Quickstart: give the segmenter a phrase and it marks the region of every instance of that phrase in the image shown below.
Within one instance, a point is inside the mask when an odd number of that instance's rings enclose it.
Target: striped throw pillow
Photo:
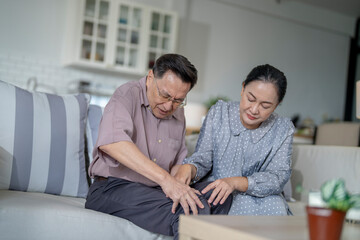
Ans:
[[[86,197],[88,190],[88,185],[86,175],[84,149],[85,151],[85,127],[89,100],[89,96],[84,94],[63,96],[41,93],[32,93],[4,82],[0,81],[0,189],[41,192],[50,194],[80,197]]]

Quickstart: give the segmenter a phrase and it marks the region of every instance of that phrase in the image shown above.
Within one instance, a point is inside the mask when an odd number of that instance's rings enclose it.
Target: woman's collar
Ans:
[[[273,113],[263,122],[261,124],[258,128],[254,129],[249,129],[245,128],[241,122],[240,117],[240,111],[238,101],[237,104],[231,104],[230,107],[229,112],[230,128],[233,135],[236,136],[240,135],[240,133],[245,131],[247,130],[251,131],[251,134],[252,142],[255,143],[259,142],[271,128],[275,122],[277,115],[276,113]]]

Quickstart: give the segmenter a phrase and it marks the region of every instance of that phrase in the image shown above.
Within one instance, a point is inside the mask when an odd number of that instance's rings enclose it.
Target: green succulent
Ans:
[[[326,203],[329,208],[341,211],[345,211],[345,212],[351,208],[360,208],[360,194],[351,194],[347,191],[345,187],[345,183],[343,179],[333,179],[324,183],[321,187],[321,192],[322,200]]]

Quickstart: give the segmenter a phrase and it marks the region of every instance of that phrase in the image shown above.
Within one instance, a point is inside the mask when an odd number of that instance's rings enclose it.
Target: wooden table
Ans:
[[[180,240],[233,240],[276,240],[305,240],[309,239],[306,217],[302,216],[219,216],[188,216],[182,215],[180,218],[180,227],[179,225]],[[342,235],[342,240],[351,240],[360,239],[360,225],[356,224],[344,223]]]

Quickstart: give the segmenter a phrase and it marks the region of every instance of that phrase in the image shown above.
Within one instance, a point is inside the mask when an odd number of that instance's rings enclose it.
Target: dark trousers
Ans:
[[[169,198],[167,198],[160,187],[149,187],[145,185],[113,177],[109,177],[108,179],[95,181],[90,187],[85,206],[85,208],[113,215],[129,220],[140,227],[153,232],[176,237],[173,239],[178,239],[178,227],[179,215],[184,213],[183,208],[179,205],[174,215],[171,211],[173,201]],[[207,200],[210,196],[212,191],[198,197],[204,205],[203,209],[198,208],[199,214],[227,214],[230,209],[232,201],[232,195],[230,195],[223,205],[219,204],[209,207]],[[190,186],[200,191],[207,186],[210,182],[201,182]]]

